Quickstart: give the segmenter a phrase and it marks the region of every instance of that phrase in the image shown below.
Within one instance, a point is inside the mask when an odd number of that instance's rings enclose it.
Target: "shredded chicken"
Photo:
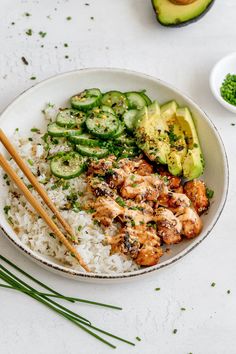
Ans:
[[[209,201],[206,194],[206,187],[204,181],[194,180],[186,183],[185,183],[184,187],[184,191],[193,204],[193,205],[195,209],[199,215],[206,211],[208,209],[209,205]]]

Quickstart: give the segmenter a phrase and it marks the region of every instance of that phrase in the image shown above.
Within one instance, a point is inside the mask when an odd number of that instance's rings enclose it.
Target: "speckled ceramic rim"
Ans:
[[[218,220],[222,212],[228,195],[229,177],[229,170],[227,156],[223,142],[215,126],[204,111],[189,97],[174,87],[161,80],[145,74],[130,70],[115,68],[83,68],[85,69],[76,70],[56,75],[40,82],[22,93],[10,104],[9,104],[1,114],[6,113],[9,107],[20,99],[25,95],[47,82],[52,81],[60,77],[65,77],[74,73],[83,72],[88,73],[100,71],[115,72],[118,74],[125,73],[134,75],[155,81],[170,89],[175,91],[191,102],[191,103],[196,109],[200,110],[202,114],[210,124],[215,133],[221,147],[222,153],[224,157],[224,163],[225,169],[224,171],[226,183],[224,187],[224,191],[219,208],[209,228],[202,237],[200,235],[195,244],[191,245],[185,249],[176,256],[160,264],[150,267],[127,273],[123,273],[115,275],[107,274],[85,273],[75,270],[67,268],[52,262],[44,258],[38,254],[27,248],[20,242],[16,242],[4,229],[0,224],[1,229],[8,239],[21,251],[42,266],[52,271],[54,271],[62,275],[79,280],[116,280],[127,279],[147,274],[158,270],[174,263],[179,260],[191,251],[203,241],[209,234]]]

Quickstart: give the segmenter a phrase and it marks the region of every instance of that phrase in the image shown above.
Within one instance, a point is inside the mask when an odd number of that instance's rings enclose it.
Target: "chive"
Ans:
[[[216,283],[214,282],[212,282],[211,285],[211,287],[215,287]]]
[[[160,288],[155,288],[155,291],[160,291],[162,289]]]
[[[31,132],[41,133],[39,132],[41,131],[37,128],[31,128]],[[46,135],[46,134],[45,133],[45,135]]]
[[[25,56],[21,57],[21,59],[23,63],[23,64],[28,65],[29,64],[25,57],[23,57]]]
[[[221,86],[220,90],[222,98],[226,101],[232,105],[236,106],[236,75],[231,74],[227,74]]]
[[[43,38],[47,35],[47,33],[42,31],[41,30],[38,34]]]
[[[120,206],[125,207],[126,205],[125,201],[120,197],[117,197],[115,201],[116,201],[116,204],[117,202]]]
[[[36,80],[36,78],[37,77],[34,76],[30,77],[30,80]]]
[[[141,341],[141,338],[137,336],[136,339],[136,340]]]
[[[31,30],[33,29],[29,29],[25,32],[28,36],[32,36],[33,31]]]
[[[181,310],[182,311],[186,311],[186,308],[182,307]]]
[[[9,214],[8,213],[11,208],[11,206],[7,205],[6,206],[5,205],[3,209],[5,214]]]
[[[65,55],[65,58],[68,59],[70,57],[67,55]]]
[[[68,21],[72,19],[72,18],[73,17],[70,16],[66,17],[66,21],[67,19]]]
[[[212,199],[214,195],[214,191],[208,188],[206,188],[206,194],[208,199]]]
[[[176,334],[177,333],[177,329],[174,329],[173,332],[173,334]]]
[[[64,43],[64,47],[68,47],[68,44],[66,43]]]
[[[229,290],[227,290],[227,294],[230,294],[232,292]]]
[[[31,16],[31,14],[27,12],[26,12],[23,14],[27,17]]]
[[[9,285],[1,284],[0,283],[0,287],[10,288],[21,292],[27,295],[48,307],[73,323],[97,339],[115,349],[114,345],[98,335],[85,326],[89,327],[94,330],[121,341],[133,346],[135,345],[134,343],[122,338],[115,335],[102,329],[96,327],[91,324],[88,320],[64,307],[47,297],[53,296],[53,294],[47,294],[41,293],[23,281],[13,274],[7,269],[0,264],[0,278]],[[1,259],[29,278],[45,288],[51,289],[50,288],[25,272],[14,264],[4,257],[0,255],[0,259]],[[81,302],[86,302],[97,305],[104,306],[106,307],[110,305],[93,302],[86,300]],[[63,295],[59,296],[56,295],[54,296],[66,300],[71,298],[64,297]],[[84,300],[75,298],[74,297],[75,301],[79,301]],[[120,308],[112,306],[112,308],[120,309]]]

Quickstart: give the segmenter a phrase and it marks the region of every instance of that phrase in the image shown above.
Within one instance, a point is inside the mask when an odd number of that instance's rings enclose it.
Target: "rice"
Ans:
[[[88,197],[86,189],[87,185],[85,175],[69,180],[63,182],[51,175],[49,163],[46,159],[47,154],[53,155],[61,151],[67,151],[71,149],[65,139],[59,138],[60,143],[48,145],[43,138],[46,131],[47,124],[47,120],[54,120],[57,110],[50,104],[45,110],[45,127],[44,132],[33,129],[29,137],[23,137],[16,131],[12,140],[21,156],[26,162],[34,174],[43,185],[49,196],[58,208],[65,219],[71,226],[75,235],[79,241],[79,245],[74,245],[92,272],[97,273],[115,274],[133,271],[139,268],[135,262],[126,256],[121,254],[110,254],[111,246],[104,244],[105,237],[105,233],[99,225],[95,224],[91,214],[80,209],[75,206],[69,210],[64,210],[72,195],[77,197],[77,204]],[[5,212],[6,216],[22,243],[34,251],[47,257],[52,257],[57,261],[68,267],[84,272],[84,270],[78,263],[78,262],[57,239],[51,232],[42,218],[39,217],[14,184],[4,176],[4,181],[8,190],[5,205]],[[11,165],[28,186],[35,197],[40,200],[36,191],[31,187],[14,161],[10,158]],[[116,234],[117,227],[114,225],[105,232],[110,235]],[[47,212],[53,217],[50,211]]]

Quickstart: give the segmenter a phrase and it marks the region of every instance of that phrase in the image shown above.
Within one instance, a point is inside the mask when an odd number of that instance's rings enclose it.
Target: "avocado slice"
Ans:
[[[206,14],[206,12],[210,9],[213,4],[215,0],[197,0],[190,2],[187,5],[186,2],[182,1],[166,0],[152,0],[153,8],[156,13],[157,19],[162,25],[167,26],[172,26],[177,27],[182,26],[188,24],[197,20],[201,17]]]
[[[168,131],[168,127],[164,120],[161,119],[160,108],[156,100],[152,104],[146,107],[139,111],[136,117],[135,126],[135,135],[137,139],[137,144],[139,147],[147,156],[151,161],[155,161],[162,164],[167,164],[167,156],[170,151],[169,139],[167,131]]]
[[[186,179],[191,180],[199,177],[203,173],[204,169],[204,161],[197,133],[192,117],[191,113],[188,108],[178,108],[176,112],[176,117],[179,124],[185,136],[185,139],[187,143],[188,151],[186,155],[183,160],[183,174]]]
[[[161,106],[161,115],[162,119],[166,122],[168,126],[170,146],[170,152],[167,158],[168,169],[170,173],[176,176],[181,175],[183,170],[183,159],[187,153],[187,145],[185,140],[185,136],[180,126],[177,121],[176,114],[178,107],[177,103],[175,101],[171,101]]]

